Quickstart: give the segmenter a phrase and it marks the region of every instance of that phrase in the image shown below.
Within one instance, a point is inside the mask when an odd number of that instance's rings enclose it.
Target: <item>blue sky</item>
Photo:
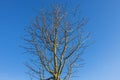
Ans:
[[[81,15],[89,18],[90,20],[88,24],[86,26],[87,30],[91,32],[92,34],[92,39],[97,41],[96,42],[96,43],[88,48],[83,56],[85,63],[86,63],[84,67],[80,69],[80,73],[78,73],[78,77],[76,77],[76,80],[120,80],[120,75],[119,77],[120,71],[120,35],[119,37],[120,31],[120,1],[118,0],[75,0],[71,2],[70,3],[71,6],[79,2],[80,2],[81,11]],[[24,30],[25,26],[28,26],[30,22],[34,18],[36,14],[36,10],[40,10],[39,9],[41,5],[39,4],[46,4],[46,5],[50,3],[50,0],[0,0],[0,80],[29,80],[28,76],[25,73],[27,70],[23,63],[26,59],[26,57],[21,54],[25,51],[18,46],[22,44],[23,44],[21,37],[24,35]]]

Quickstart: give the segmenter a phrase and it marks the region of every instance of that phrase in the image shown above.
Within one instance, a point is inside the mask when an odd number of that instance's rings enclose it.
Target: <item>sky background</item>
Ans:
[[[78,76],[73,80],[120,80],[120,29],[120,0],[73,0],[71,3],[71,0],[67,0],[69,1],[69,5],[74,5],[79,2],[80,3],[81,15],[89,18],[90,20],[89,22],[86,26],[88,31],[92,33],[92,40],[95,40],[96,42],[88,48],[83,56],[84,59],[86,64],[80,69],[80,73],[78,73],[79,78]],[[26,57],[22,54],[25,51],[19,47],[19,45],[23,44],[22,38],[24,34],[24,30],[25,26],[28,26],[30,22],[34,19],[36,15],[36,11],[40,9],[41,4],[46,4],[44,5],[50,4],[50,0],[0,0],[0,80],[30,80],[28,76],[25,72],[27,71],[27,68],[22,64],[26,61]],[[65,0],[60,0],[63,1]]]

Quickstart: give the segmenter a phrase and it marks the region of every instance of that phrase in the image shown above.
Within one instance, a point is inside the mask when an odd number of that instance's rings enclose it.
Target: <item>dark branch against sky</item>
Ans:
[[[119,10],[120,4],[119,6],[120,2],[119,0],[75,0],[68,4],[72,6],[75,4],[79,2],[80,2],[81,15],[87,17],[89,17],[90,20],[86,27],[88,31],[92,32],[93,36],[93,37],[96,41],[96,43],[88,49],[85,53],[83,57],[84,57],[86,63],[85,67],[82,68],[80,73],[78,73],[79,77],[76,77],[76,80],[80,80],[78,79],[85,80],[119,80],[120,68],[119,70],[120,65],[119,60],[120,62],[120,44],[120,36],[119,38],[120,30],[120,8]],[[50,0],[18,0],[0,0],[0,80],[24,80],[28,79],[28,77],[25,73],[26,69],[23,63],[26,59],[21,53],[25,51],[18,46],[23,43],[21,38],[24,33],[24,29],[26,25],[27,27],[33,18],[34,19],[36,15],[36,11],[40,9],[41,3],[46,5],[50,3]]]

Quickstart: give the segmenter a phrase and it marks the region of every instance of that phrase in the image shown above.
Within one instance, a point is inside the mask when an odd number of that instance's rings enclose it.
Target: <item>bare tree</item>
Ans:
[[[86,42],[89,37],[89,33],[85,32],[84,30],[84,26],[87,22],[87,19],[83,18],[81,18],[80,14],[79,7],[73,8],[75,9],[68,10],[62,6],[61,5],[57,5],[55,6],[51,6],[49,9],[49,10],[44,9],[40,11],[39,15],[36,16],[36,18],[26,30],[26,31],[28,34],[28,36],[24,39],[27,44],[29,44],[24,47],[32,56],[32,58],[30,62],[32,63],[32,66],[28,64],[25,65],[34,73],[30,75],[34,76],[33,77],[39,80],[69,80],[71,79],[71,75],[73,70],[80,67],[81,55],[83,52],[83,51],[87,46],[87,42]]]

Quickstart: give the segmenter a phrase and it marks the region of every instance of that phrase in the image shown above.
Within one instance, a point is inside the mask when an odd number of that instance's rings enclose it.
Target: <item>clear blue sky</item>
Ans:
[[[82,72],[78,73],[78,75],[80,77],[76,77],[76,80],[120,80],[120,35],[119,37],[120,31],[120,0],[78,0],[74,0],[70,3],[71,7],[74,4],[78,3],[78,1],[80,2],[81,11],[81,15],[86,16],[84,17],[89,17],[90,19],[89,23],[86,25],[87,29],[91,32],[93,36],[92,36],[96,41],[96,43],[87,49],[83,57],[85,60],[86,65],[82,68],[79,70]],[[27,70],[23,63],[26,59],[24,55],[20,54],[24,52],[25,51],[18,46],[22,44],[22,40],[21,38],[24,34],[24,30],[25,26],[28,26],[30,22],[34,18],[36,14],[36,10],[39,10],[40,6],[41,3],[48,4],[50,0],[0,0],[0,80],[29,80],[28,76],[25,73]]]

